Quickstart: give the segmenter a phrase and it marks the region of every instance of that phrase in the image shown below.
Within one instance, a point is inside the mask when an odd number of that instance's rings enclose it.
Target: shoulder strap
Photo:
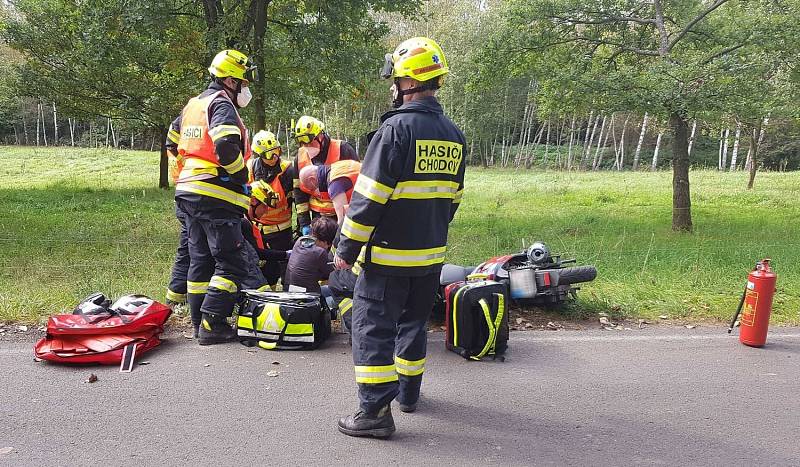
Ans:
[[[497,334],[497,330],[501,324],[505,313],[504,296],[498,293],[494,294],[497,299],[497,314],[495,320],[492,322],[489,306],[486,299],[482,298],[478,302],[483,312],[489,331],[489,336],[486,343],[481,351],[476,355],[469,358],[475,360],[479,360],[488,354],[493,354],[496,342]]]

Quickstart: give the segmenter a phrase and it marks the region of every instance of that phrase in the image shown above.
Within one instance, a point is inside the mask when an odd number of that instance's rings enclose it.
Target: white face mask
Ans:
[[[252,95],[248,87],[242,87],[241,91],[237,95],[236,100],[237,98],[237,105],[241,108],[246,107],[252,99]]]

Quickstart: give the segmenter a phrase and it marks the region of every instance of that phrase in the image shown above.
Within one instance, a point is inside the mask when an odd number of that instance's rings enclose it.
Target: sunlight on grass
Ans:
[[[546,241],[554,251],[598,267],[599,277],[579,291],[579,301],[564,312],[582,315],[604,310],[618,316],[653,318],[664,313],[676,318],[726,320],[733,313],[748,271],[759,258],[771,257],[779,277],[773,322],[800,325],[800,252],[798,247],[800,210],[800,173],[761,173],[752,192],[745,190],[745,173],[691,172],[695,234],[676,234],[671,231],[671,173],[573,173],[469,168],[464,200],[451,230],[448,261],[463,264],[476,264],[491,256],[519,250],[536,239]],[[79,299],[96,290],[115,296],[125,293],[144,293],[163,300],[179,226],[173,215],[173,191],[157,190],[158,158],[157,153],[95,149],[1,147],[0,178],[0,320],[33,321],[53,313],[70,310]]]

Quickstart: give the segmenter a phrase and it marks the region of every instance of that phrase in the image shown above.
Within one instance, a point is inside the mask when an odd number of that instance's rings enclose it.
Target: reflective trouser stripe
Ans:
[[[359,242],[366,243],[374,230],[375,226],[367,226],[354,221],[348,216],[346,216],[341,228],[341,233],[346,236],[346,237]]]
[[[398,381],[399,378],[394,365],[386,365],[382,366],[355,366],[356,383],[373,384],[377,384]]]
[[[443,262],[446,251],[446,246],[428,249],[412,250],[408,250],[392,249],[373,246],[371,250],[371,262],[376,264],[389,266],[410,267],[427,266]]]
[[[211,287],[231,293],[237,293],[238,288],[234,282],[224,277],[214,275],[216,276],[212,276],[211,280],[209,283],[209,287]]]
[[[187,281],[187,294],[203,294],[207,293],[207,290],[209,286],[209,282],[197,282]]]
[[[353,304],[353,300],[349,298],[343,298],[340,303],[339,306],[339,319],[342,319],[346,313],[348,313],[352,308]]]
[[[424,372],[425,358],[419,360],[413,361],[406,360],[396,356],[395,357],[396,372],[400,374],[406,376],[415,376],[420,375]]]
[[[166,295],[166,299],[175,302],[185,302],[186,300],[186,294],[183,294],[175,292],[170,289],[168,289]]]
[[[249,197],[243,194],[235,192],[219,186],[210,183],[194,180],[196,181],[179,181],[176,188],[176,192],[185,192],[194,193],[222,200],[240,207],[246,210],[249,208]]]

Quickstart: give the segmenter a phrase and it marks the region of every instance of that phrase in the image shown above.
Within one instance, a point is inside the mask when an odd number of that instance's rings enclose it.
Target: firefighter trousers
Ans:
[[[199,324],[203,313],[226,317],[231,316],[238,294],[238,290],[248,271],[248,263],[243,246],[244,240],[241,230],[241,215],[222,209],[207,210],[199,203],[178,199],[177,202],[186,215],[186,222],[189,239],[188,243],[190,262],[187,277],[187,299],[193,324]]]
[[[293,249],[292,236],[292,231],[290,227],[286,229],[278,232],[267,234],[260,233],[265,248],[287,251]],[[268,284],[272,286],[276,285],[279,279],[284,280],[287,263],[286,261],[266,261],[261,270]]]
[[[167,300],[178,303],[186,302],[187,282],[187,277],[190,261],[188,243],[188,232],[186,226],[186,215],[176,203],[176,217],[180,224],[180,232],[178,245],[173,266],[166,296]]]
[[[435,299],[436,290],[439,284],[439,273],[415,277],[386,275],[365,269],[359,274],[355,287],[352,310],[352,351],[361,409],[369,413],[375,413],[396,398],[400,403],[410,405],[418,401],[425,364],[427,337],[426,325]]]

